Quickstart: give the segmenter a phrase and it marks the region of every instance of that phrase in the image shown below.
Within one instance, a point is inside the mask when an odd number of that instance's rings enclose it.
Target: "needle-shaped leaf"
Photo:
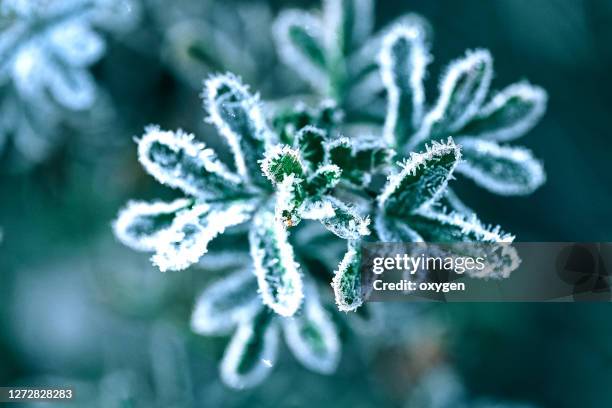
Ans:
[[[546,179],[542,163],[534,157],[531,151],[522,147],[501,146],[494,142],[472,138],[462,138],[458,140],[461,145],[465,160],[458,166],[457,171],[469,178],[479,185],[497,194],[504,195],[524,195],[532,193],[544,183]]]
[[[254,217],[249,236],[254,269],[263,303],[282,316],[292,316],[299,308],[302,302],[303,294],[303,285],[301,276],[294,258],[293,249],[288,241],[288,234],[281,220],[275,219],[275,214],[263,208]]]
[[[509,86],[494,96],[492,100],[483,106],[479,112],[460,133],[462,134],[500,142],[513,140],[522,136],[538,123],[545,112],[548,98],[545,90],[537,86],[525,82],[521,82]]]
[[[243,194],[244,189],[238,176],[230,172],[218,159],[212,150],[205,148],[204,144],[194,141],[194,136],[180,131],[174,132],[161,130],[155,126],[148,126],[143,136],[138,142],[138,150],[139,160],[147,172],[153,176],[161,183],[173,188],[177,188],[189,195],[206,200],[230,198]]]
[[[389,176],[387,183],[378,199],[379,206],[385,213],[406,216],[417,209],[432,203],[443,193],[454,170],[461,158],[460,149],[450,137],[446,142],[433,142],[431,146],[427,146],[425,153],[414,153],[402,164],[399,173]]]
[[[120,212],[113,224],[113,229],[116,237],[124,244],[134,249],[144,251],[150,251],[154,250],[159,239],[160,233],[170,227],[177,213],[181,210],[185,208],[190,204],[190,200],[186,199],[179,199],[169,203],[161,202],[154,202],[130,201]]]
[[[247,319],[240,324],[225,352],[220,365],[220,374],[222,379],[228,386],[238,389],[250,388],[259,384],[268,376],[277,359],[278,352],[279,328],[273,314],[265,308],[261,308],[257,314],[251,319]]]

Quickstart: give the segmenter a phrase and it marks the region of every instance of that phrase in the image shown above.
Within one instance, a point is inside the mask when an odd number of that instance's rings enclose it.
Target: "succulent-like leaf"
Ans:
[[[425,117],[421,127],[410,141],[408,149],[412,149],[430,139],[450,134],[459,130],[477,114],[486,97],[493,76],[492,58],[489,52],[485,50],[469,51],[465,57],[451,63],[440,81],[440,93],[437,103]]]
[[[191,327],[194,332],[203,335],[226,334],[242,321],[250,318],[261,304],[260,300],[257,296],[257,283],[252,271],[246,269],[233,274],[216,282],[204,290],[196,302],[191,318]]]
[[[464,156],[466,160],[458,166],[457,171],[470,178],[479,185],[497,194],[504,195],[524,195],[532,193],[544,183],[546,178],[541,162],[535,158],[530,150],[520,147],[501,146],[494,142],[472,138],[462,138],[458,140],[461,145]]]
[[[387,91],[388,105],[383,134],[388,145],[397,149],[402,148],[419,125],[422,119],[425,99],[423,83],[426,72],[426,67],[430,59],[424,38],[424,33],[420,26],[399,25],[395,27],[384,37],[379,59],[381,77]]]
[[[298,270],[298,265],[294,259],[293,249],[289,243],[286,229],[282,222],[276,219],[272,212],[263,209],[254,217],[249,236],[251,248],[251,254],[254,264],[254,273],[257,278],[260,293],[263,303],[282,316],[292,316],[299,308],[302,302],[303,294],[303,285],[301,276]]]
[[[177,213],[181,210],[185,208],[190,204],[190,200],[186,199],[179,199],[169,203],[161,202],[154,202],[130,201],[120,212],[113,224],[114,235],[124,244],[134,249],[142,251],[150,251],[154,250],[159,240],[161,232],[170,227]]]
[[[334,291],[336,303],[339,309],[346,312],[356,310],[363,302],[361,284],[361,276],[360,272],[361,254],[358,242],[349,241],[348,249],[337,269],[334,273],[334,277],[331,284]]]
[[[383,213],[379,213],[375,218],[374,228],[381,242],[423,242],[423,238],[415,231],[403,220],[396,217],[389,216]]]
[[[215,204],[201,203],[188,210],[180,212],[175,218],[169,228],[161,232],[158,241],[155,246],[156,252],[152,259],[153,263],[163,272],[169,270],[177,271],[185,269],[197,261],[208,250],[208,243],[227,228],[244,222],[250,218],[255,206],[253,202],[243,201],[229,203]]]
[[[273,31],[278,53],[284,63],[292,68],[306,81],[316,89],[323,91],[328,86],[325,72],[326,60],[323,42],[321,21],[313,15],[297,10],[286,10],[281,12],[274,24]]]
[[[296,135],[295,146],[299,149],[301,156],[311,169],[318,167],[323,162],[325,154],[324,144],[326,143],[326,135],[324,131],[313,126],[307,126],[300,129]]]
[[[540,119],[546,110],[547,100],[547,94],[544,89],[526,82],[520,82],[509,86],[494,96],[492,100],[483,106],[479,112],[467,126],[461,131],[461,135],[467,135],[500,142],[513,140],[520,137],[530,130]]]
[[[161,183],[173,188],[179,188],[187,194],[199,198],[209,200],[228,198],[242,194],[245,188],[240,186],[241,181],[239,177],[229,171],[217,158],[214,152],[210,149],[205,148],[204,144],[195,142],[192,135],[186,134],[181,131],[174,132],[161,130],[155,126],[149,126],[142,137],[138,142],[138,150],[139,160],[147,172],[153,176]]]
[[[261,182],[258,160],[262,159],[266,147],[275,144],[274,136],[265,122],[258,96],[250,93],[247,86],[243,84],[239,78],[231,74],[212,76],[205,83],[203,95],[205,106],[209,114],[208,121],[216,126],[219,132],[227,141],[233,153],[236,166],[239,174],[245,179],[251,179],[256,182]]]
[[[323,196],[319,201],[314,203],[307,208],[303,214],[304,218],[317,219],[330,231],[339,237],[344,239],[353,240],[360,238],[361,236],[370,234],[369,228],[370,220],[368,217],[362,217],[354,208],[331,196]]]
[[[427,242],[441,243],[464,242],[502,242],[511,243],[514,239],[513,235],[502,232],[499,226],[493,227],[488,227],[482,224],[475,215],[467,216],[457,213],[444,213],[428,209],[424,209],[410,215],[407,219],[411,227]]]
[[[220,365],[220,372],[222,380],[230,387],[238,389],[250,388],[257,385],[265,379],[270,373],[272,366],[276,363],[278,351],[279,329],[273,315],[266,308],[262,308],[252,319],[247,319],[240,324],[225,352]]]
[[[306,299],[302,312],[291,318],[282,319],[283,329],[287,345],[294,355],[304,366],[313,371],[324,374],[331,374],[336,370],[339,360],[341,347],[338,333],[333,321],[321,304],[313,285],[307,285]]]
[[[263,160],[261,160],[261,168],[265,176],[275,185],[282,182],[287,176],[291,175],[297,178],[303,178],[304,176],[305,169],[300,157],[300,152],[285,145],[276,145],[267,151]]]
[[[406,216],[417,209],[432,203],[443,193],[454,170],[461,158],[461,150],[450,137],[446,143],[433,142],[431,146],[427,146],[425,153],[412,153],[409,158],[402,164],[399,173],[389,176],[387,183],[378,199],[379,207],[387,213]]]
[[[306,192],[310,195],[315,197],[327,193],[337,185],[341,178],[342,170],[338,166],[331,164],[320,166],[308,179],[305,188]]]

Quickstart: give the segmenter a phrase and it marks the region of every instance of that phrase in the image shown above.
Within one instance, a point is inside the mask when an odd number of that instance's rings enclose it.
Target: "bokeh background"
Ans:
[[[148,123],[191,131],[215,147],[220,139],[202,119],[198,71],[187,70],[167,42],[176,23],[194,16],[231,29],[227,14],[242,7],[260,10],[260,31],[267,32],[266,16],[274,16],[282,6],[319,7],[318,1],[180,1],[144,0],[139,26],[123,36],[107,38],[108,52],[92,69],[111,106],[103,122],[92,122],[90,133],[67,129],[51,155],[43,162],[23,164],[5,148],[0,161],[0,223],[4,238],[0,246],[0,385],[41,383],[73,385],[90,402],[82,406],[332,406],[424,406],[412,397],[428,384],[442,397],[464,392],[472,399],[525,402],[544,407],[601,407],[612,406],[612,307],[608,304],[451,304],[420,310],[398,310],[394,327],[401,327],[401,341],[392,342],[385,326],[361,333],[343,330],[343,359],[336,375],[320,376],[306,371],[284,352],[273,374],[260,388],[238,391],[228,389],[219,381],[216,367],[228,339],[199,337],[189,331],[188,321],[195,296],[215,277],[203,268],[164,275],[150,265],[146,254],[132,252],[115,241],[110,225],[119,208],[129,199],[173,198],[173,192],[158,186],[137,164],[134,139]],[[524,78],[545,88],[549,94],[548,110],[541,123],[521,141],[545,162],[548,182],[531,196],[506,198],[489,194],[461,178],[454,185],[484,221],[497,223],[517,235],[517,241],[612,241],[612,78],[612,0],[388,1],[377,3],[377,28],[407,10],[419,13],[431,23],[434,33],[428,95],[433,95],[442,68],[468,48],[487,47],[495,57],[495,89]],[[300,84],[282,80],[287,73],[277,67],[269,32],[243,43],[257,48],[254,66],[227,67],[248,78],[256,78],[263,99],[272,99],[300,90]],[[279,71],[275,78],[260,78],[271,67]]]

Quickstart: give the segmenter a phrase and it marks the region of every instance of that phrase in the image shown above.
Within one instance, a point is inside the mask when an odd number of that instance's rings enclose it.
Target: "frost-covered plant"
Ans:
[[[381,103],[384,87],[381,80],[375,55],[381,47],[383,37],[392,25],[373,35],[374,21],[374,0],[324,0],[322,13],[293,9],[282,11],[276,21],[273,28],[275,40],[280,58],[317,92],[322,95],[333,98],[353,118],[384,117],[384,104]],[[414,14],[407,14],[397,18],[394,23],[422,22],[418,26],[427,27],[423,19]]]
[[[427,107],[424,86],[427,66],[431,60],[429,52],[428,27],[423,20],[413,15],[404,16],[370,38],[373,0],[325,0],[322,16],[292,10],[283,12],[277,19],[275,31],[279,52],[285,62],[310,83],[316,91],[333,98],[350,112],[356,109],[361,113],[348,118],[366,119],[376,122],[376,115],[363,115],[383,106],[376,98],[386,91],[387,109],[384,113],[383,136],[387,143],[402,156],[421,150],[426,143],[452,136],[462,148],[464,160],[458,165],[457,171],[492,192],[504,195],[530,194],[545,182],[545,175],[541,164],[527,148],[502,145],[522,136],[538,122],[546,109],[547,95],[544,90],[525,81],[511,85],[488,99],[488,94],[493,75],[493,59],[487,50],[468,51],[465,56],[450,64],[440,79],[438,99],[431,107]]]
[[[199,88],[203,78],[216,72],[228,70],[239,74],[243,80],[257,87],[260,91],[271,92],[290,87],[290,83],[282,79],[292,77],[283,64],[279,64],[274,47],[269,47],[272,41],[270,29],[274,16],[270,6],[263,2],[237,3],[228,4],[212,0],[195,2],[191,1],[175,1],[171,4],[163,0],[154,0],[152,8],[164,34],[164,42],[162,46],[162,58],[179,76],[195,88]]]
[[[2,121],[0,132],[0,145],[7,140],[8,135],[13,135],[14,147],[28,159],[36,160],[45,156],[51,148],[60,123],[66,112],[87,110],[93,106],[96,96],[96,84],[88,68],[105,53],[105,39],[95,29],[118,30],[131,26],[135,17],[135,3],[129,0],[6,0],[0,6],[0,85],[2,89],[2,99],[0,103],[0,117]]]
[[[264,377],[267,365],[274,361],[280,325],[296,357],[306,366],[320,372],[332,371],[336,365],[325,361],[338,359],[337,334],[318,301],[316,281],[322,278],[321,273],[298,264],[302,251],[313,239],[313,234],[301,234],[309,220],[316,220],[338,240],[346,240],[348,248],[331,281],[338,310],[354,311],[364,302],[359,271],[361,243],[363,239],[390,241],[476,242],[501,243],[494,251],[504,262],[504,268],[487,270],[486,277],[505,277],[516,265],[514,254],[503,243],[512,242],[513,236],[483,225],[475,217],[446,212],[438,203],[461,158],[461,149],[451,140],[433,142],[398,165],[390,164],[395,153],[379,136],[356,134],[346,137],[339,133],[336,123],[341,117],[328,101],[313,109],[299,105],[295,111],[281,110],[267,117],[260,102],[235,75],[216,75],[206,81],[203,96],[208,118],[228,144],[233,156],[231,169],[221,162],[213,151],[181,131],[165,131],[150,125],[138,142],[139,159],[144,168],[161,183],[181,191],[186,196],[170,202],[131,202],[120,213],[114,225],[115,234],[123,243],[136,249],[153,252],[152,261],[162,270],[182,270],[195,263],[207,252],[210,241],[229,228],[248,222],[248,233],[243,239],[249,241],[251,261],[247,272],[221,281],[206,292],[199,302],[193,317],[193,329],[204,334],[238,328],[221,365],[223,377],[229,385],[239,387],[253,385]],[[386,183],[377,182],[382,174],[389,176]],[[294,241],[290,243],[290,232],[296,230]]]

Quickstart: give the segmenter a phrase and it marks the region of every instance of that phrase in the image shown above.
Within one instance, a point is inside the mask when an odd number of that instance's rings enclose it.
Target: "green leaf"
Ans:
[[[247,269],[233,274],[218,281],[211,285],[203,291],[197,300],[191,318],[191,327],[194,332],[203,335],[226,334],[242,321],[251,317],[257,308],[261,306],[261,302],[257,295],[257,283],[252,271]]]
[[[313,126],[305,126],[299,130],[296,136],[294,145],[299,149],[301,156],[308,165],[311,170],[317,167],[323,162],[325,153],[324,145],[326,142],[326,132]]]
[[[329,53],[341,56],[348,56],[353,50],[361,45],[371,33],[373,26],[374,5],[372,0],[325,0],[323,6],[323,14],[326,44]]]
[[[302,101],[292,102],[291,108],[286,106],[287,102],[282,101],[274,103],[268,104],[268,109],[272,118],[273,127],[279,135],[282,142],[298,148],[305,143],[296,141],[297,133],[300,129],[309,126],[322,130],[327,134],[331,134],[332,130],[339,125],[343,117],[342,111],[338,108],[336,102],[330,99],[325,99],[314,106],[310,106]],[[304,139],[308,145],[311,143],[309,138]],[[310,136],[315,136],[315,141],[319,136],[315,134]]]
[[[361,283],[360,265],[361,261],[361,253],[358,242],[350,241],[348,246],[348,250],[343,259],[334,273],[334,277],[331,284],[334,291],[336,303],[339,310],[347,312],[356,310],[363,302]]]
[[[316,288],[312,284],[306,286],[306,300],[303,310],[295,317],[282,320],[286,343],[294,355],[304,366],[313,371],[323,374],[331,374],[336,370],[340,357],[340,341],[337,329],[331,317],[321,305]]]
[[[195,142],[193,135],[181,132],[163,131],[155,126],[149,126],[142,137],[138,142],[138,157],[145,170],[161,183],[173,188],[177,188],[192,196],[202,199],[209,200],[229,199],[244,195],[245,189],[239,177],[228,170],[218,159],[212,150],[205,148],[204,144]]]
[[[547,94],[545,90],[537,86],[532,85],[526,82],[521,82],[509,86],[497,94],[490,102],[483,106],[476,116],[461,132],[462,134],[494,141],[509,141],[520,137],[533,128],[545,113],[547,102]]]
[[[417,209],[428,205],[435,201],[445,190],[454,170],[461,158],[460,148],[449,138],[447,142],[435,142],[426,148],[425,153],[411,153],[410,158],[401,165],[401,170],[396,174],[389,176],[387,183],[378,199],[379,206],[385,213],[406,216]]]
[[[275,138],[265,122],[258,96],[251,95],[247,86],[243,85],[239,78],[231,74],[212,76],[205,83],[204,90],[202,96],[209,116],[206,120],[213,124],[228,143],[232,151],[238,172],[243,178],[261,184],[265,184],[262,179],[258,162],[263,157],[266,147],[275,144]]]
[[[353,240],[361,237],[361,236],[370,234],[369,228],[370,220],[368,217],[363,217],[358,213],[356,209],[331,196],[323,196],[320,200],[312,202],[303,210],[302,214],[303,218],[320,220],[325,227],[340,238]]]
[[[383,135],[388,145],[400,151],[420,124],[422,119],[425,99],[425,93],[423,85],[427,65],[430,59],[424,37],[424,31],[420,25],[397,25],[383,39],[382,48],[379,54],[380,73],[387,92],[388,104]]]
[[[292,227],[297,225],[301,220],[301,216],[299,212],[300,207],[306,198],[301,179],[295,178],[294,175],[289,175],[284,178],[283,182],[278,185],[277,189],[275,207],[275,216],[276,220],[281,222],[287,227]]]
[[[331,164],[327,165],[323,165],[318,168],[313,175],[308,178],[305,187],[306,192],[312,197],[316,197],[327,193],[335,187],[341,179],[342,171],[338,166]]]
[[[499,226],[495,227],[489,227],[485,226],[477,219],[475,215],[468,216],[457,213],[451,213],[447,214],[431,209],[426,209],[415,213],[406,218],[411,228],[415,230],[426,242],[441,243],[464,242],[511,242],[515,239],[513,235],[502,232]]]
[[[134,249],[142,251],[150,251],[154,250],[159,238],[161,232],[169,228],[178,212],[190,205],[191,201],[187,199],[179,199],[169,203],[161,202],[153,202],[131,201],[120,211],[118,216],[113,225],[114,234],[122,243]]]
[[[432,138],[444,137],[459,131],[477,114],[486,97],[493,74],[492,58],[489,52],[485,50],[469,51],[465,57],[451,63],[442,78],[440,84],[440,95],[436,104],[431,111],[427,113],[419,130],[410,141],[407,149],[411,150]]]
[[[395,217],[389,216],[383,213],[380,213],[376,215],[374,226],[379,239],[383,242],[423,242],[423,238],[406,223],[407,222]]]
[[[299,151],[295,150],[288,146],[284,145],[276,145],[267,151],[263,160],[261,160],[261,168],[265,176],[275,185],[282,182],[288,175],[292,175],[296,178],[303,179],[305,170],[301,160]]]
[[[279,15],[274,24],[273,29],[274,38],[279,55],[283,62],[292,68],[306,81],[315,88],[322,91],[327,87],[327,80],[325,71],[326,63],[322,34],[323,30],[319,19],[310,14],[297,10],[284,10]]]
[[[282,316],[292,316],[299,308],[302,302],[303,294],[302,278],[298,270],[298,265],[294,259],[293,249],[289,243],[286,229],[282,222],[276,219],[274,214],[263,208],[254,218],[249,235],[251,250],[254,266],[254,273],[257,278],[260,293],[263,303]]]
[[[229,203],[218,203],[212,204],[200,203],[187,210],[181,211],[174,219],[170,227],[161,232],[155,244],[155,253],[152,258],[153,263],[163,272],[170,270],[176,271],[185,269],[198,261],[201,256],[207,252],[209,242],[217,236],[224,232],[226,228],[243,223],[249,219],[255,209],[255,202],[249,201],[237,201]]]
[[[253,318],[241,322],[225,352],[220,365],[220,375],[225,384],[233,388],[239,389],[250,388],[259,384],[270,374],[272,366],[276,363],[279,343],[279,329],[273,315],[265,308],[261,308]]]
[[[394,152],[383,145],[378,141],[371,139],[351,140],[347,138],[343,137],[329,142],[326,146],[326,163],[337,165],[342,171],[342,178],[358,186],[366,186],[371,180],[372,174],[384,165],[388,164]]]
[[[460,138],[458,141],[461,145],[465,160],[457,167],[457,171],[469,178],[479,185],[497,194],[504,195],[524,195],[532,193],[546,181],[546,176],[541,162],[535,158],[530,150],[520,147],[501,146],[496,143],[472,138]]]

